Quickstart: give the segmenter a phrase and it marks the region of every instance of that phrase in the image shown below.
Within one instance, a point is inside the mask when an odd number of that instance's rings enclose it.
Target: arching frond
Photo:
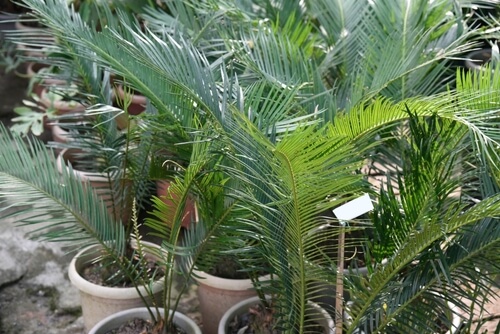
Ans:
[[[112,218],[103,201],[88,184],[84,183],[73,174],[71,168],[58,170],[55,157],[51,151],[46,149],[42,143],[36,140],[28,140],[28,144],[19,136],[10,134],[2,125],[0,131],[1,151],[0,168],[2,208],[1,212],[3,217],[15,217],[19,224],[36,224],[41,226],[35,233],[40,233],[39,237],[45,239],[53,241],[72,241],[77,248],[90,244],[99,243],[108,248],[116,248],[119,252],[123,252],[125,245],[125,233],[123,225]],[[116,242],[110,243],[111,239]]]

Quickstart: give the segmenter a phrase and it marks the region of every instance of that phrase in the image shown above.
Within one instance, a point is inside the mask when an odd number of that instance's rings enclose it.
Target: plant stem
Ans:
[[[336,284],[336,303],[335,312],[336,316],[335,320],[336,328],[336,334],[342,334],[343,322],[342,323],[343,317],[342,318],[343,310],[343,279],[344,257],[345,235],[345,222],[340,221],[341,226],[340,231],[338,242],[338,268]]]

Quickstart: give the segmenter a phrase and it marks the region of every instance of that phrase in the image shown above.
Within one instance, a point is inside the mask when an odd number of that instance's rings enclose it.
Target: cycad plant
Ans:
[[[374,221],[378,229],[369,251],[383,255],[389,261],[364,277],[354,271],[344,279],[352,302],[348,308],[349,320],[342,325],[346,333],[362,330],[367,333],[435,332],[440,324],[450,325],[450,320],[443,316],[449,300],[465,312],[469,311],[464,300],[472,294],[477,298],[474,302],[480,305],[491,296],[489,275],[498,273],[498,233],[494,232],[500,204],[497,192],[478,194],[478,189],[497,189],[498,183],[494,176],[498,167],[498,151],[496,147],[496,121],[489,119],[496,111],[497,97],[489,90],[498,87],[498,72],[495,78],[459,77],[460,90],[451,94],[425,98],[408,99],[396,104],[380,99],[369,105],[361,105],[337,117],[335,124],[322,127],[299,128],[274,143],[259,131],[234,131],[235,145],[240,151],[233,157],[245,167],[230,174],[246,180],[247,187],[242,188],[240,196],[255,213],[254,219],[245,221],[250,227],[241,231],[259,241],[260,253],[271,265],[276,281],[262,291],[272,296],[273,315],[279,315],[276,327],[288,332],[307,332],[311,319],[307,317],[307,300],[329,292],[320,290],[319,281],[334,283],[338,272],[335,260],[328,257],[329,248],[322,242],[339,234],[339,230],[321,229],[320,213],[349,200],[348,194],[358,194],[365,190],[361,177],[356,171],[377,144],[372,141],[373,131],[389,128],[396,123],[408,121],[410,130],[406,138],[398,138],[408,146],[402,152],[404,165],[399,178],[400,196],[396,197],[389,184],[378,197],[378,216],[389,221]],[[247,122],[240,129],[248,129],[252,126]],[[363,240],[359,246],[367,245],[370,240]],[[481,118],[480,127],[473,126]]]
[[[498,248],[498,235],[479,236],[476,232],[474,246],[457,241],[456,236],[464,234],[471,238],[471,230],[480,229],[493,223],[498,207],[496,192],[481,193],[480,188],[497,188],[497,181],[483,175],[481,169],[486,167],[471,154],[475,149],[471,145],[469,128],[452,119],[442,118],[435,114],[418,120],[409,108],[410,116],[407,136],[399,139],[405,147],[393,153],[400,156],[403,163],[393,182],[387,175],[387,184],[380,191],[373,222],[374,236],[367,247],[378,260],[384,258],[389,260],[384,266],[377,266],[369,276],[348,275],[347,283],[352,302],[349,309],[352,322],[346,327],[348,333],[357,328],[367,333],[382,331],[389,333],[414,332],[437,332],[441,324],[451,329],[450,302],[462,308],[463,315],[468,313],[464,303],[473,285],[479,307],[490,296],[489,285],[494,283],[487,276],[498,271],[495,256],[481,258],[482,265],[472,266],[476,272],[470,271],[470,264],[478,261],[474,248],[494,250]],[[393,184],[398,184],[399,194],[395,195]],[[466,252],[456,252],[459,247],[467,248]]]
[[[497,259],[498,237],[491,230],[499,211],[498,195],[468,196],[469,177],[455,179],[451,158],[457,153],[462,167],[456,173],[479,173],[474,180],[483,189],[496,189],[498,168],[496,112],[498,76],[459,76],[456,89],[439,80],[447,75],[450,58],[472,46],[464,42],[478,31],[468,30],[458,1],[408,1],[398,7],[391,1],[341,1],[337,7],[326,1],[275,2],[267,1],[172,1],[168,12],[151,10],[144,16],[150,20],[143,31],[137,23],[117,14],[124,19],[99,31],[90,28],[59,0],[24,0],[60,40],[76,43],[78,53],[98,67],[110,70],[150,99],[150,112],[138,130],[153,142],[158,132],[171,133],[180,143],[165,144],[164,150],[172,152],[183,143],[192,144],[190,163],[181,169],[172,189],[175,209],[168,209],[155,199],[156,218],[173,218],[171,230],[153,219],[149,223],[162,238],[168,257],[164,260],[167,278],[174,274],[173,256],[189,256],[191,267],[204,244],[216,245],[222,223],[210,225],[202,221],[190,231],[191,243],[178,248],[180,220],[189,191],[199,192],[200,200],[212,194],[201,194],[202,188],[227,194],[223,209],[212,211],[221,216],[234,204],[226,238],[237,236],[246,243],[238,251],[250,258],[264,261],[274,278],[261,289],[263,303],[274,308],[275,326],[285,332],[305,333],[312,328],[307,302],[325,293],[317,282],[335,283],[337,266],[325,241],[339,234],[337,229],[322,230],[321,214],[371,189],[359,171],[371,155],[394,141],[416,154],[407,154],[413,174],[401,175],[403,208],[410,210],[400,218],[413,218],[387,252],[389,263],[366,278],[346,277],[345,282],[355,304],[349,309],[350,321],[342,325],[346,332],[393,330],[395,318],[408,319],[417,326],[430,326],[419,319],[430,318],[426,312],[416,313],[415,302],[421,297],[428,301],[437,299],[432,289],[445,281],[453,290],[434,288],[463,308],[459,297],[467,295],[465,289],[475,287],[477,297],[489,293],[481,280],[485,267]],[[432,195],[442,202],[428,203],[424,186],[446,180]],[[411,132],[405,142],[394,133],[395,125],[404,127],[409,120]],[[463,193],[458,204],[451,204],[446,194],[460,186]],[[477,256],[477,250],[489,251],[476,270],[469,265]],[[12,166],[6,166],[3,174],[6,179],[21,180],[10,175]],[[412,168],[425,168],[427,178],[420,178]],[[63,192],[52,198],[74,201]],[[11,158],[19,171],[25,162]],[[426,137],[435,138],[443,147],[427,142]],[[200,203],[207,212],[218,207]],[[363,52],[356,52],[356,41],[361,42]],[[447,162],[444,169],[437,168],[436,162]],[[200,21],[187,20],[192,12]],[[450,284],[461,278],[463,285]],[[382,211],[397,215],[383,206]],[[269,303],[263,294],[271,295]]]

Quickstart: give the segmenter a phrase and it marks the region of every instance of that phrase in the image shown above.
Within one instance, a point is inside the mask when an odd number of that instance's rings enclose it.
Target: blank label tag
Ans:
[[[364,194],[364,195],[345,204],[333,210],[332,210],[335,215],[339,220],[344,221],[348,221],[355,218],[360,216],[363,214],[373,210],[373,205],[370,198],[368,194]]]

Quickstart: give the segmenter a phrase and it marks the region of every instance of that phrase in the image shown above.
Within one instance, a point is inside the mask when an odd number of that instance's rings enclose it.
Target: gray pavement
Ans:
[[[5,219],[0,222],[0,334],[33,334],[37,333],[64,334],[77,334],[84,333],[80,305],[79,293],[71,284],[67,277],[67,270],[72,254],[66,254],[62,244],[34,241],[25,236],[30,228],[16,226],[15,222],[10,219]]]

